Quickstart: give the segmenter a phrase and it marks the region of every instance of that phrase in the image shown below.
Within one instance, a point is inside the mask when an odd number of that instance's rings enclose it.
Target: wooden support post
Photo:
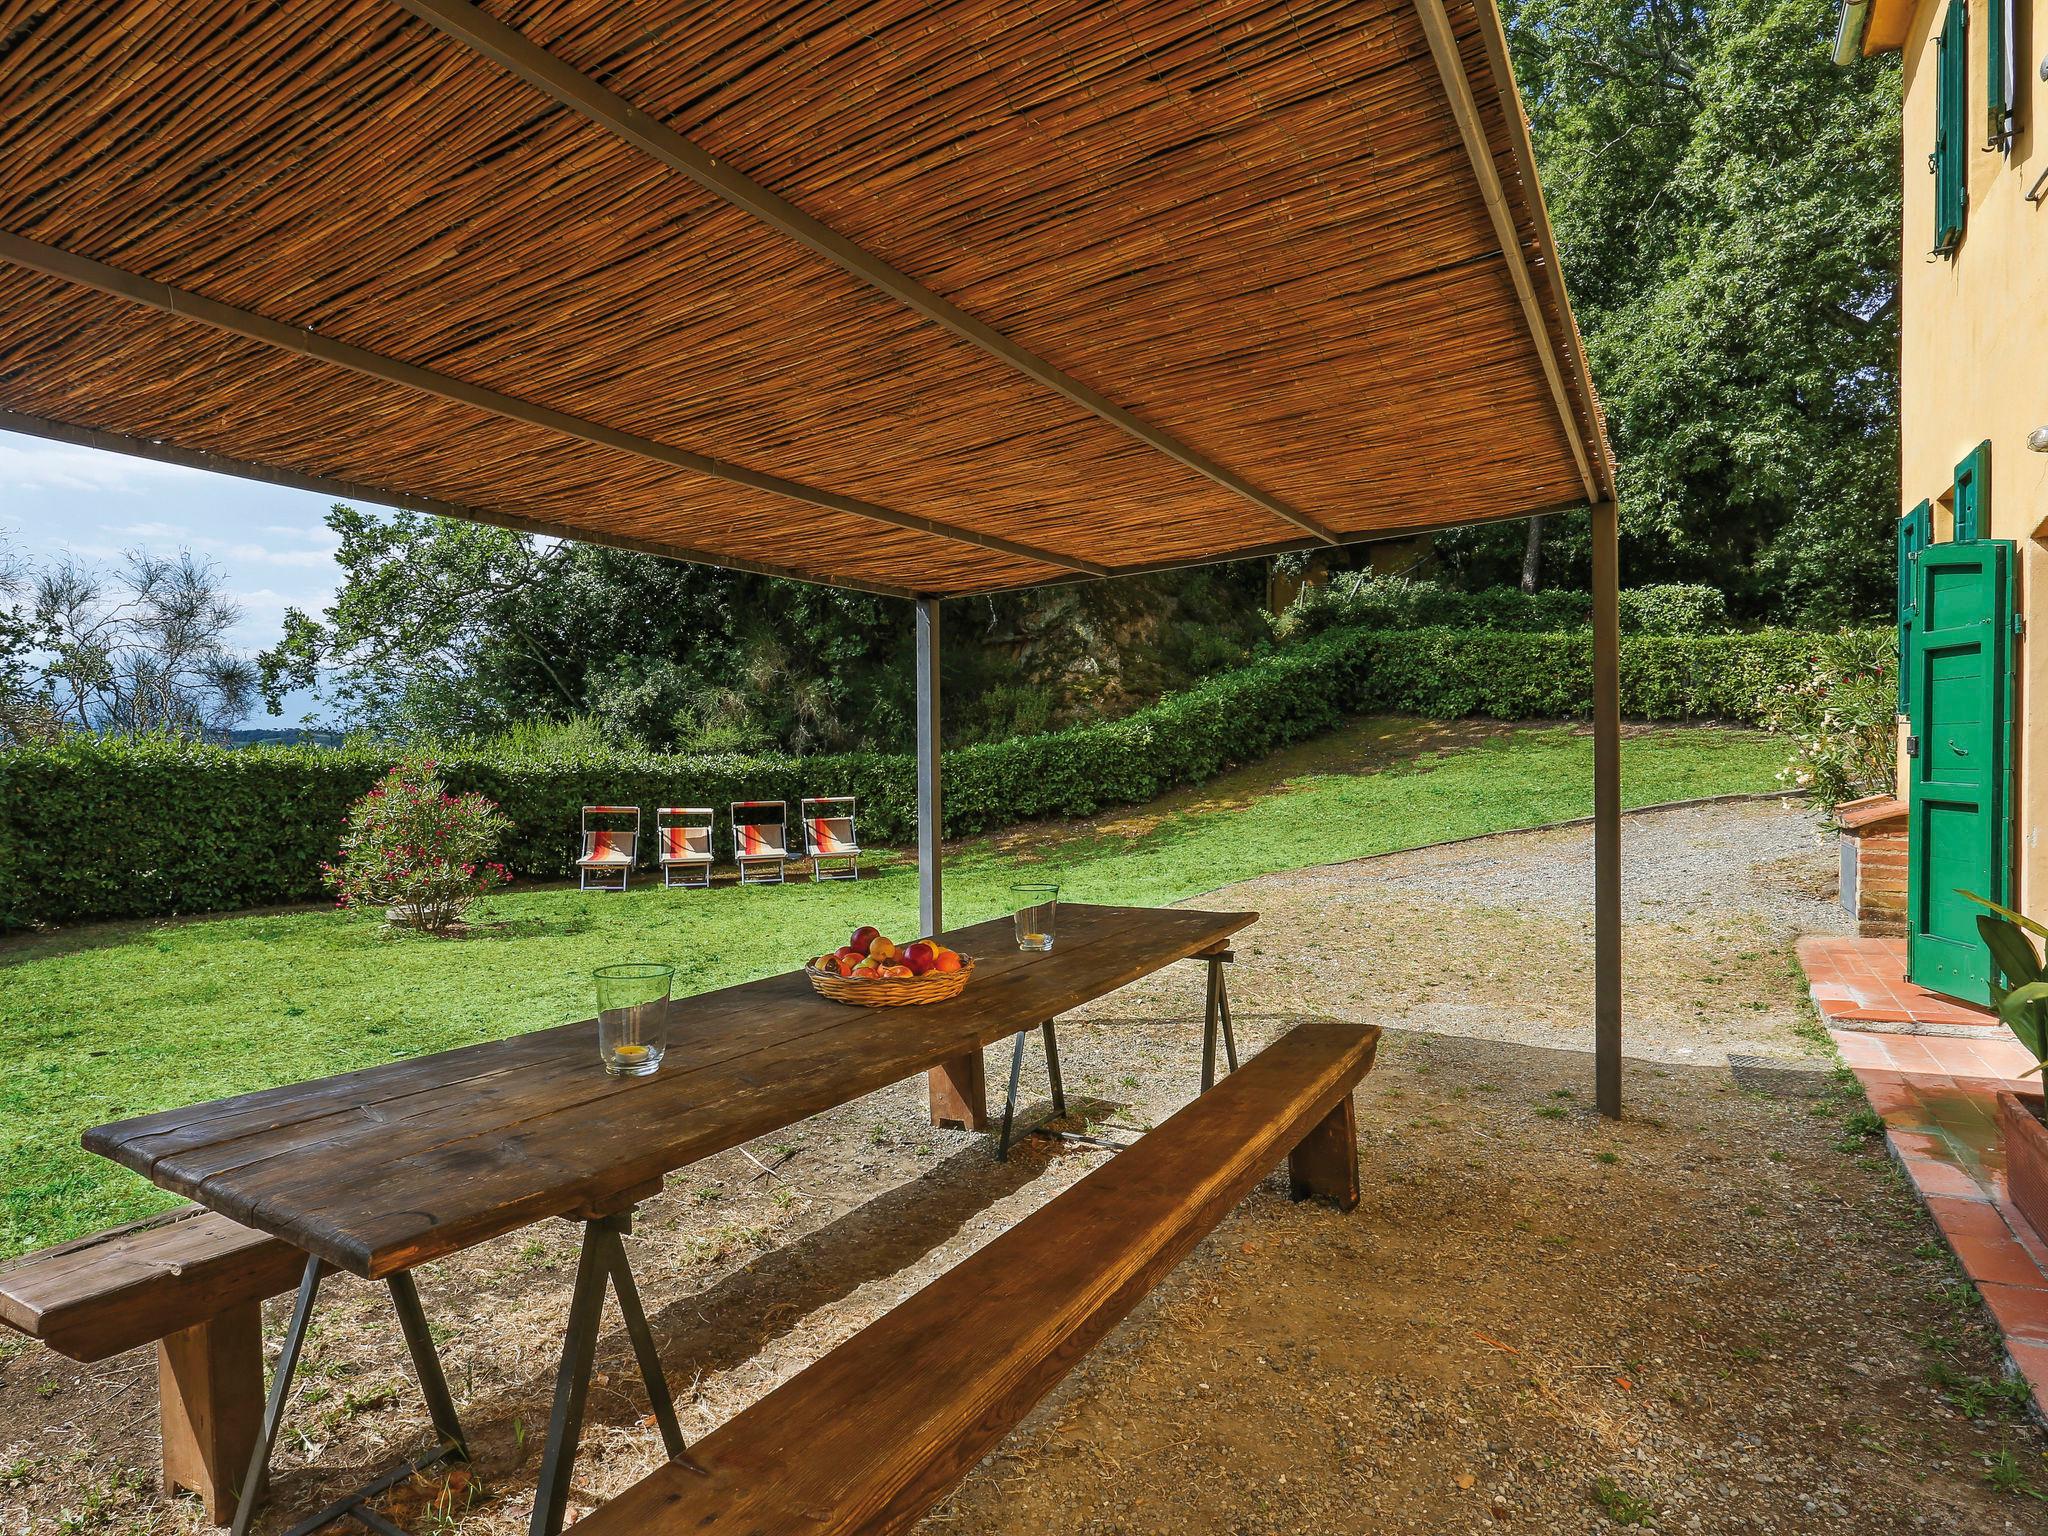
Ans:
[[[942,714],[940,680],[941,615],[939,599],[922,597],[916,601],[916,706],[920,936],[935,936],[943,930],[941,843],[942,815],[940,744]],[[928,1072],[930,1114],[933,1125],[981,1131],[989,1128],[982,1054],[977,1050],[939,1064]]]
[[[1618,508],[1613,502],[1601,502],[1592,507],[1594,699],[1594,868],[1596,1102],[1600,1113],[1614,1119],[1622,1115],[1621,878]]]
[[[262,1363],[260,1302],[250,1301],[235,1305],[209,1321],[171,1334],[158,1342],[158,1362],[163,1478],[167,1494],[186,1490],[201,1496],[209,1522],[226,1527],[235,1516],[237,1485],[246,1472],[260,1429],[265,1393]]]
[[[1297,1201],[1315,1197],[1332,1203],[1343,1211],[1353,1210],[1361,1198],[1357,1132],[1353,1095],[1349,1093],[1309,1132],[1289,1155],[1291,1196]]]

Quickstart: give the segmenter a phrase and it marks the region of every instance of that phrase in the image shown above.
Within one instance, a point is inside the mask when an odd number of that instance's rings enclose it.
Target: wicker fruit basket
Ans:
[[[963,956],[960,969],[952,971],[933,971],[916,977],[845,977],[810,966],[804,971],[817,993],[833,1001],[854,1006],[881,1007],[923,1005],[948,1000],[962,992],[974,971],[973,959]]]

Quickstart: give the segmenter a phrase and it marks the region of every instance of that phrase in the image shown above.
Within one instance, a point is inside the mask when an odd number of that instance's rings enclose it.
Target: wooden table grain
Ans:
[[[1176,961],[1215,949],[1256,919],[1256,913],[1110,907],[1063,904],[1057,948],[1047,953],[1019,953],[1007,918],[945,933],[944,942],[977,960],[975,979],[957,999],[924,1007],[864,1009],[824,1001],[797,971],[672,1002],[667,1060],[650,1078],[608,1078],[599,1067],[594,1020],[100,1126],[84,1134],[83,1145],[239,1222],[280,1237],[337,1268],[368,1278],[386,1277],[548,1217],[585,1214],[633,1198],[671,1172],[1056,1017]]]

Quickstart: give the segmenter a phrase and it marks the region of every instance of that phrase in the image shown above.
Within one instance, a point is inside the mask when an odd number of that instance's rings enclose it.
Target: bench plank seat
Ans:
[[[1289,1158],[1295,1192],[1355,1204],[1357,1187],[1351,1092],[1371,1066],[1380,1031],[1375,1026],[1320,1020],[1299,1026],[1116,1157],[649,1477],[578,1523],[579,1536],[708,1536],[832,1536],[903,1531],[921,1517],[1282,1159]],[[1348,1156],[1335,1144],[1349,1135]]]
[[[74,1360],[91,1363],[208,1321],[235,1306],[290,1291],[299,1283],[306,1255],[281,1240],[196,1207],[186,1207],[27,1256],[0,1268],[0,1321]]]

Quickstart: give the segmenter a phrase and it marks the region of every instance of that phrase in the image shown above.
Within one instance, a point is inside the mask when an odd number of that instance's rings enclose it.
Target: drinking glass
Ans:
[[[599,1013],[599,1050],[606,1073],[616,1076],[643,1076],[657,1072],[666,1051],[669,1004],[673,974],[672,966],[648,963],[629,963],[605,966],[595,971]]]
[[[1054,946],[1057,901],[1060,887],[1055,883],[1014,884],[1011,889],[1015,914],[1015,935],[1020,951],[1050,951]]]

